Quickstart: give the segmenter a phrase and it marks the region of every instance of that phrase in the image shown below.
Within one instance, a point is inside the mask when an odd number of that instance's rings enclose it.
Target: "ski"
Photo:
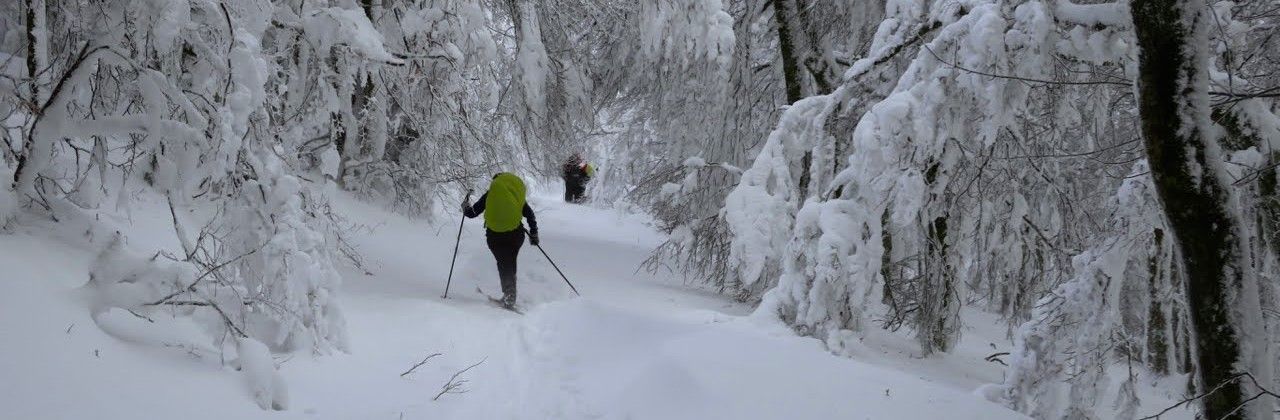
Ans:
[[[507,305],[500,299],[494,297],[486,293],[478,287],[476,288],[476,292],[486,297],[489,301],[491,303],[499,308],[513,312],[517,314],[524,315],[523,311],[519,309],[516,305]]]
[[[500,308],[506,310],[510,311],[517,314],[524,315],[524,313],[520,309],[513,305],[509,306],[505,304],[499,299],[488,297],[491,303]]]

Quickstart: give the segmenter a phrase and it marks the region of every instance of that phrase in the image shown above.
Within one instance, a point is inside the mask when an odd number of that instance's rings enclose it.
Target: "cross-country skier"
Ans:
[[[529,224],[528,233],[530,243],[535,246],[539,245],[538,230],[535,214],[526,201],[526,189],[522,180],[514,174],[503,172],[495,175],[487,192],[479,197],[474,205],[464,202],[462,208],[465,217],[473,218],[483,213],[487,244],[495,258],[500,279],[503,296],[500,303],[505,307],[512,308],[516,300],[516,284],[517,256],[525,238],[525,229],[520,219],[527,219]]]
[[[563,171],[562,176],[565,182],[565,202],[578,203],[582,201],[585,194],[585,185],[594,174],[594,167],[588,163],[584,161],[580,154],[574,153],[568,160],[563,167]]]

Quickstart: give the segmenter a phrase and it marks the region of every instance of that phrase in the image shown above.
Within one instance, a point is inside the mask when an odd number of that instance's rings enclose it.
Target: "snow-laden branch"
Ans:
[[[317,44],[320,51],[327,51],[335,45],[344,45],[369,60],[396,65],[404,64],[403,59],[393,54],[386,49],[383,35],[376,30],[362,10],[330,7],[314,10],[299,23],[306,37]]]
[[[1117,1],[1109,3],[1079,4],[1069,0],[1056,0],[1054,10],[1054,17],[1062,22],[1093,27],[1106,26],[1119,29],[1132,27],[1132,22],[1129,16],[1129,8],[1127,2]]]
[[[674,1],[670,0],[643,0],[641,4],[641,50],[652,59],[661,58],[672,59],[686,67],[698,61],[712,62],[720,72],[726,71],[732,57],[735,40],[733,17],[726,13],[721,0]]]

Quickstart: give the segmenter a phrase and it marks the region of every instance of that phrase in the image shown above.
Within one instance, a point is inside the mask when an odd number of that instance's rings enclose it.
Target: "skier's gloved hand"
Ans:
[[[461,208],[464,215],[469,212],[471,208],[471,204],[468,202],[463,202]]]
[[[539,240],[538,232],[534,231],[529,233],[529,238],[531,245],[536,246],[538,246],[540,241]]]

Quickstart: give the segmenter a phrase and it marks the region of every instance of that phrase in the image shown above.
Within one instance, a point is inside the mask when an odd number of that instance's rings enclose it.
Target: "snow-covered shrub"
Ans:
[[[6,215],[20,196],[34,212],[55,219],[81,220],[110,211],[127,211],[133,195],[159,196],[168,203],[181,253],[129,248],[126,235],[118,234],[102,251],[91,271],[95,320],[103,330],[125,340],[146,336],[146,323],[133,327],[120,314],[179,320],[162,325],[199,324],[203,338],[183,333],[180,344],[204,352],[234,352],[224,338],[236,338],[243,361],[259,404],[267,410],[287,406],[283,384],[277,384],[269,350],[326,352],[345,349],[345,324],[336,303],[339,277],[332,263],[337,247],[331,229],[317,211],[326,200],[303,179],[311,168],[299,168],[303,129],[291,124],[287,112],[273,113],[291,101],[267,92],[286,85],[277,63],[263,48],[263,39],[275,45],[291,27],[270,25],[275,5],[267,0],[241,0],[225,2],[139,2],[99,2],[76,9],[58,8],[40,35],[67,56],[46,63],[47,84],[34,80],[31,101],[44,104],[22,125],[22,146],[13,168],[12,192],[6,182],[3,204]],[[332,42],[349,42],[360,22],[332,18],[351,14],[328,9],[329,18],[337,23]],[[390,60],[376,38],[357,39],[362,55]],[[164,326],[149,335],[164,334]]]
[[[797,99],[790,96],[791,91],[828,93],[848,55],[859,54],[865,47],[865,32],[876,24],[881,12],[875,4],[854,5],[841,2],[809,3],[792,15],[776,13],[773,6],[797,7],[791,2],[726,2],[721,5],[732,20],[732,55],[711,60],[708,51],[728,52],[726,48],[707,49],[717,39],[729,40],[728,27],[714,23],[704,9],[716,2],[696,2],[680,5],[693,11],[672,18],[677,8],[660,1],[648,3],[641,10],[642,39],[653,39],[663,32],[677,40],[689,33],[722,33],[703,42],[681,45],[669,39],[647,42],[638,62],[647,67],[656,54],[671,63],[631,73],[628,93],[644,100],[641,112],[630,112],[638,123],[646,124],[646,137],[629,140],[631,144],[657,143],[646,151],[654,162],[628,195],[628,199],[650,209],[668,230],[680,228],[692,242],[669,241],[655,251],[654,259],[683,268],[686,275],[716,287],[740,299],[754,301],[776,281],[776,276],[763,271],[776,272],[777,258],[745,264],[761,266],[761,272],[741,277],[733,259],[746,257],[745,249],[764,249],[785,241],[786,231],[760,245],[738,240],[738,257],[731,256],[733,237],[721,209],[726,207],[726,198],[741,180],[736,173],[719,172],[716,165],[699,170],[699,188],[664,195],[661,187],[686,175],[681,161],[692,155],[732,166],[751,167],[754,155],[758,171],[788,168],[790,185],[807,185],[811,174],[819,185],[835,171],[801,169],[811,159],[827,159],[816,164],[824,168],[839,167],[840,161],[833,159],[843,141],[827,143],[804,137],[789,137],[783,156],[763,152],[771,138],[782,110]],[[860,112],[856,107],[846,109],[837,101],[838,112],[830,112],[829,119],[844,121]],[[780,69],[795,64],[809,77],[789,78]],[[826,128],[827,121],[807,121],[816,135]],[[793,54],[785,56],[777,49],[784,44],[795,44]],[[779,221],[748,229],[771,229],[790,223]],[[796,31],[785,35],[776,28],[784,22]],[[812,147],[799,144],[823,144],[817,155],[810,156]],[[737,203],[728,213],[737,217],[741,208]],[[788,191],[772,188],[768,194],[792,194]],[[870,96],[882,88],[859,89]],[[794,195],[797,203],[805,197],[803,192]]]
[[[839,97],[839,92],[830,96],[810,97],[795,104],[783,114],[777,128],[769,136],[752,166],[743,173],[738,183],[726,197],[719,217],[724,220],[730,232],[729,264],[735,272],[730,275],[730,288],[755,296],[773,287],[781,270],[781,258],[798,210],[804,197],[811,197],[826,187],[824,182],[810,178],[807,185],[801,185],[802,169],[793,163],[802,160],[806,153],[815,156],[829,156],[831,140],[823,129],[828,116],[833,109],[832,96]]]
[[[1117,384],[1106,374],[1111,364],[1129,362],[1167,368],[1175,355],[1175,338],[1185,336],[1185,327],[1177,320],[1186,318],[1176,301],[1181,300],[1175,281],[1178,270],[1173,248],[1145,162],[1138,162],[1112,198],[1103,203],[1110,214],[1107,223],[1117,227],[1117,234],[1073,257],[1073,276],[1038,300],[1028,320],[1018,329],[1002,398],[1015,409],[1038,418],[1089,418],[1110,410],[1115,389],[1131,389],[1136,378],[1130,374],[1124,382]],[[1132,392],[1122,392],[1114,404],[1121,407],[1117,418],[1132,418],[1138,402]]]
[[[310,350],[325,352],[333,349],[346,350],[347,344],[344,319],[337,301],[337,294],[341,279],[334,266],[336,247],[325,234],[325,220],[317,215],[316,194],[308,190],[298,178],[288,174],[273,151],[251,149],[246,155],[256,177],[241,184],[235,199],[225,204],[223,216],[219,220],[220,227],[227,232],[222,241],[221,248],[234,255],[246,255],[233,265],[242,285],[246,333],[277,350]]]
[[[659,228],[671,235],[657,248],[644,264],[652,271],[671,263],[687,275],[708,275],[712,278],[704,281],[741,300],[748,300],[752,296],[741,293],[734,285],[713,280],[729,278],[727,260],[719,256],[728,254],[728,236],[723,219],[716,214],[717,208],[707,207],[705,203],[723,194],[722,188],[740,175],[741,170],[727,163],[708,163],[700,157],[690,157],[679,166],[647,176],[632,192],[632,200],[652,200],[644,204],[659,223]]]

